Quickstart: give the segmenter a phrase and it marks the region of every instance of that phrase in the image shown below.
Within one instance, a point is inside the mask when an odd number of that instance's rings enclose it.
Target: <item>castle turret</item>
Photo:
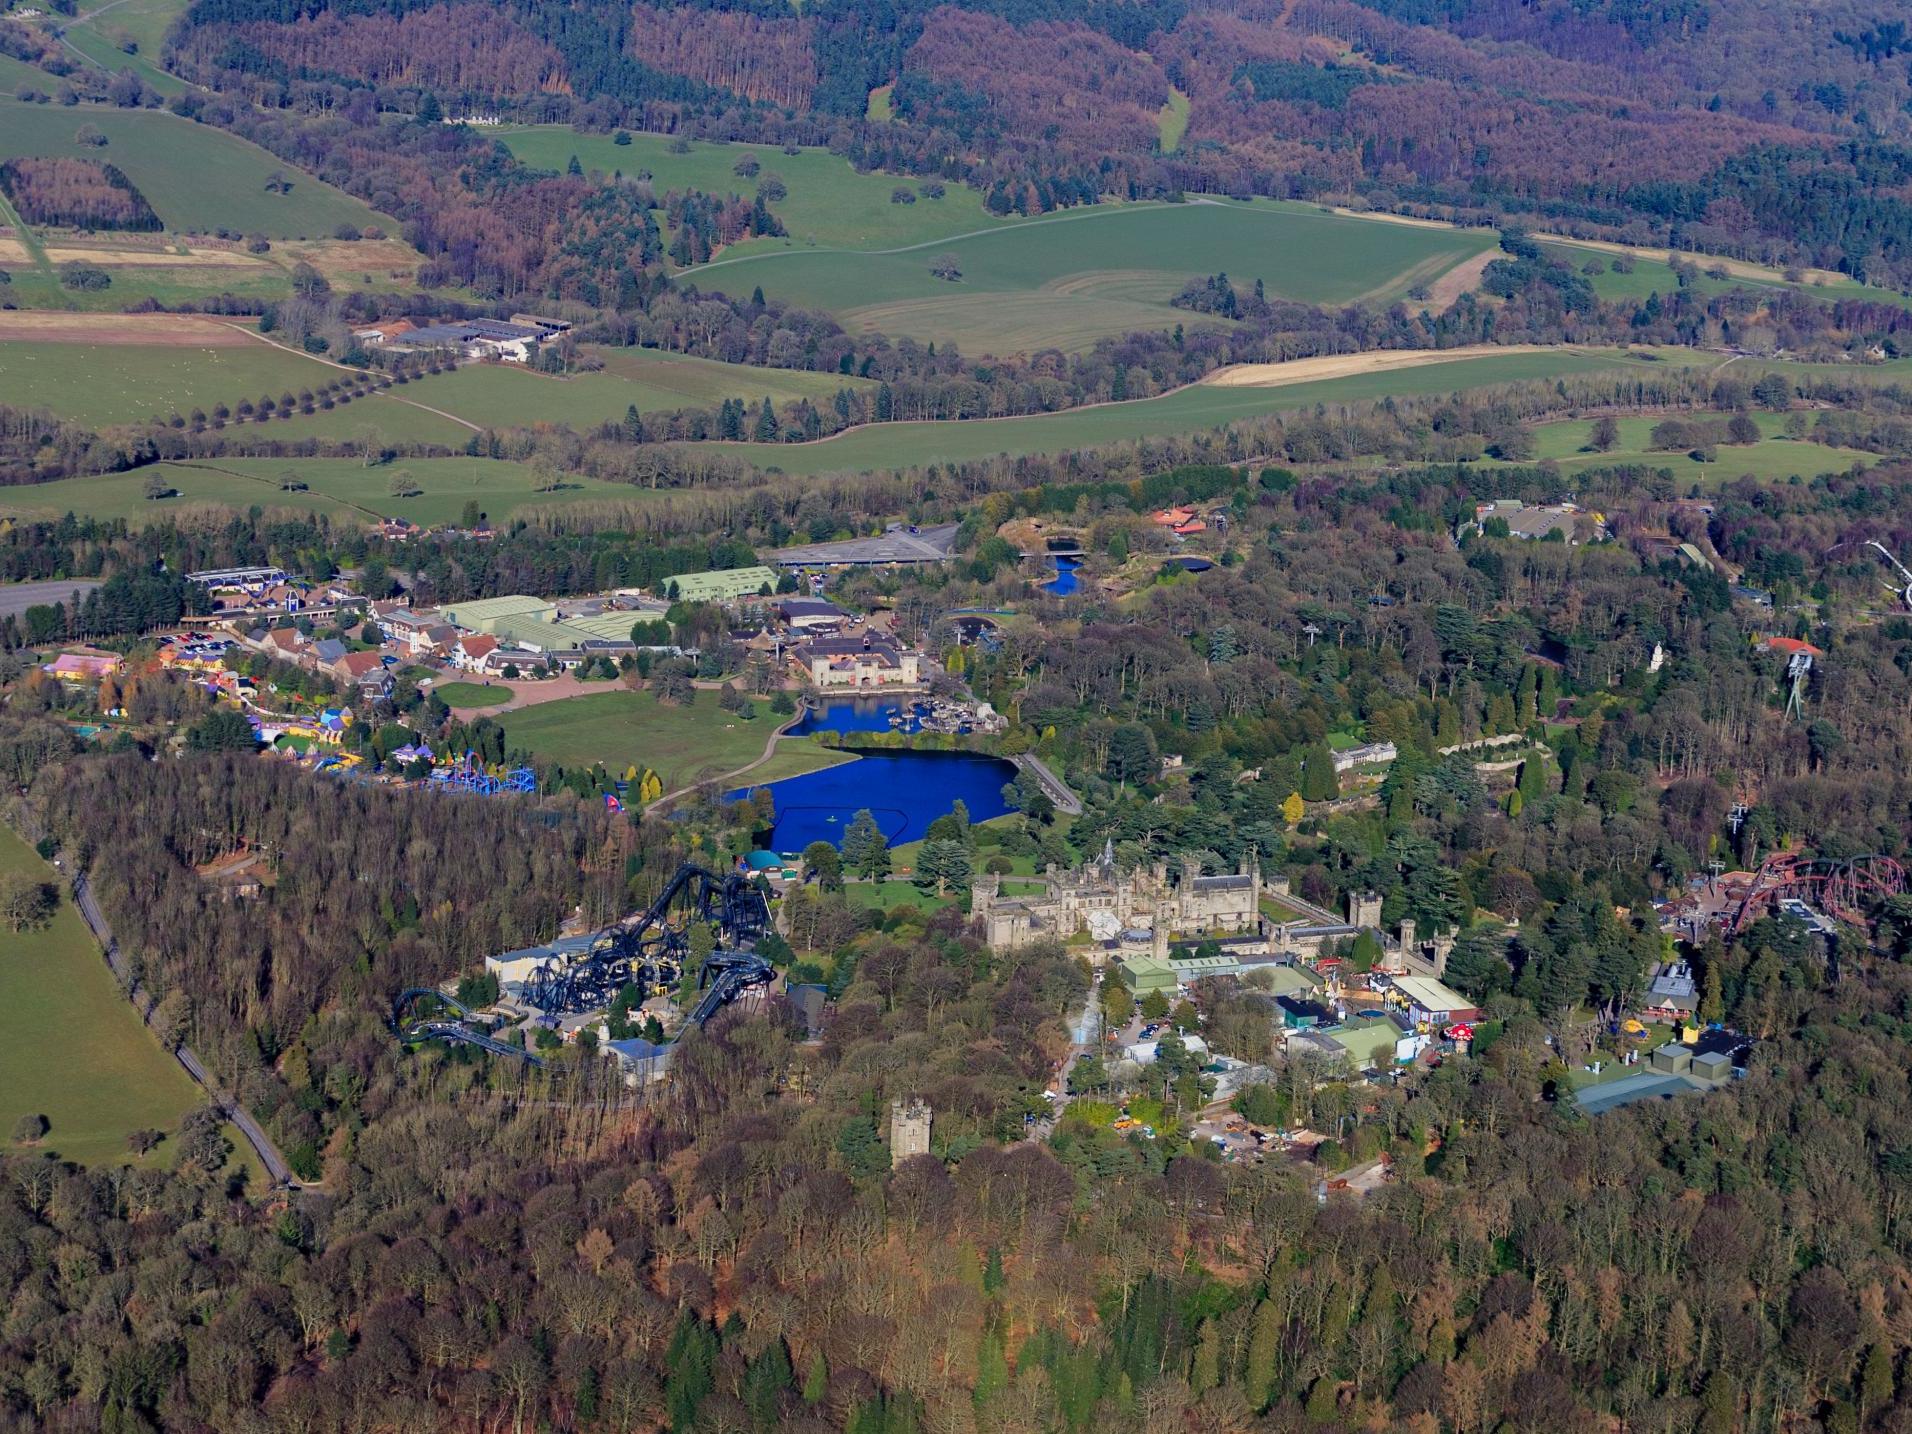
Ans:
[[[911,1157],[929,1154],[932,1116],[931,1109],[925,1102],[914,1098],[907,1102],[900,1100],[893,1101],[891,1107],[890,1140],[893,1169]]]
[[[1349,924],[1361,929],[1379,930],[1381,921],[1382,897],[1373,891],[1350,892],[1347,899]]]
[[[996,873],[978,873],[972,878],[971,895],[971,915],[985,918],[1000,893],[1001,875]]]

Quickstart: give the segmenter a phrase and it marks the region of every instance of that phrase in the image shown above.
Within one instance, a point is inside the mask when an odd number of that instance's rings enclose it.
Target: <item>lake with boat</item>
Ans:
[[[961,799],[974,823],[1008,813],[1002,789],[1018,775],[1015,766],[1004,759],[976,753],[937,751],[871,751],[849,762],[766,785],[775,802],[774,822],[766,845],[779,853],[795,854],[819,839],[837,845],[858,811],[869,808],[891,846],[922,839],[931,823]],[[745,798],[756,788],[744,787],[727,794],[727,799]]]

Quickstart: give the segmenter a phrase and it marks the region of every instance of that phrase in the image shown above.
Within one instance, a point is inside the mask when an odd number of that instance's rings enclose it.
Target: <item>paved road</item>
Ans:
[[[1051,769],[1032,753],[1025,753],[1011,759],[1019,768],[1033,772],[1059,812],[1072,816],[1080,816],[1083,811],[1082,802]]]
[[[82,596],[101,585],[101,579],[85,578],[69,578],[6,584],[0,584],[0,616],[12,615],[19,618],[31,606],[63,604],[69,601],[77,590]]]
[[[1059,1069],[1054,1081],[1056,1100],[1049,1102],[1050,1115],[1026,1128],[1025,1139],[1037,1142],[1045,1141],[1055,1128],[1071,1099],[1068,1087],[1071,1072],[1081,1056],[1100,1043],[1102,1024],[1100,1003],[1102,992],[1102,977],[1099,970],[1086,995],[1083,1006],[1071,1022],[1072,1047]]]
[[[191,1078],[205,1090],[212,1104],[237,1128],[254,1150],[274,1186],[299,1186],[282,1154],[253,1116],[225,1092],[192,1050],[182,1045],[172,1053]],[[131,974],[110,927],[97,904],[84,872],[74,876],[73,892],[78,908],[101,947],[112,971],[143,1021],[149,1024],[155,1004]]]

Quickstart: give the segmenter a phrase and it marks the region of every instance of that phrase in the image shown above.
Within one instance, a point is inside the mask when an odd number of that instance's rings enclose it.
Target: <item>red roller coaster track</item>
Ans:
[[[1874,853],[1847,859],[1814,858],[1778,853],[1762,862],[1746,895],[1726,927],[1729,939],[1779,900],[1792,897],[1808,901],[1842,919],[1863,925],[1865,905],[1876,900],[1908,891],[1906,868],[1892,858]]]

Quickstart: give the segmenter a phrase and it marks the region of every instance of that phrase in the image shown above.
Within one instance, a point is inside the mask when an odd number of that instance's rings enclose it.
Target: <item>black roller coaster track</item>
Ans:
[[[580,1014],[605,1007],[629,984],[646,996],[675,987],[690,953],[689,922],[702,921],[716,928],[720,946],[698,968],[698,987],[703,994],[687,1019],[686,1028],[700,1028],[712,1015],[748,990],[774,980],[774,967],[750,948],[771,927],[768,907],[761,892],[743,874],[720,875],[686,862],[648,909],[598,931],[583,949],[540,965],[524,983],[524,1001],[547,1013]],[[523,1048],[505,1044],[476,1029],[470,1009],[437,990],[417,988],[402,992],[392,1006],[391,1027],[406,1045],[439,1039],[468,1045],[538,1065],[543,1061]],[[686,920],[674,927],[665,919],[680,903]],[[417,1008],[428,1000],[441,1008],[421,1017]]]
[[[401,993],[394,1001],[391,1024],[403,1044],[409,1045],[434,1040],[466,1044],[497,1054],[519,1059],[534,1067],[541,1066],[543,1061],[520,1046],[509,1045],[485,1034],[472,1025],[472,1012],[460,1002],[434,989],[412,988]],[[437,1004],[451,1014],[420,1015],[416,1008],[426,1002]]]

